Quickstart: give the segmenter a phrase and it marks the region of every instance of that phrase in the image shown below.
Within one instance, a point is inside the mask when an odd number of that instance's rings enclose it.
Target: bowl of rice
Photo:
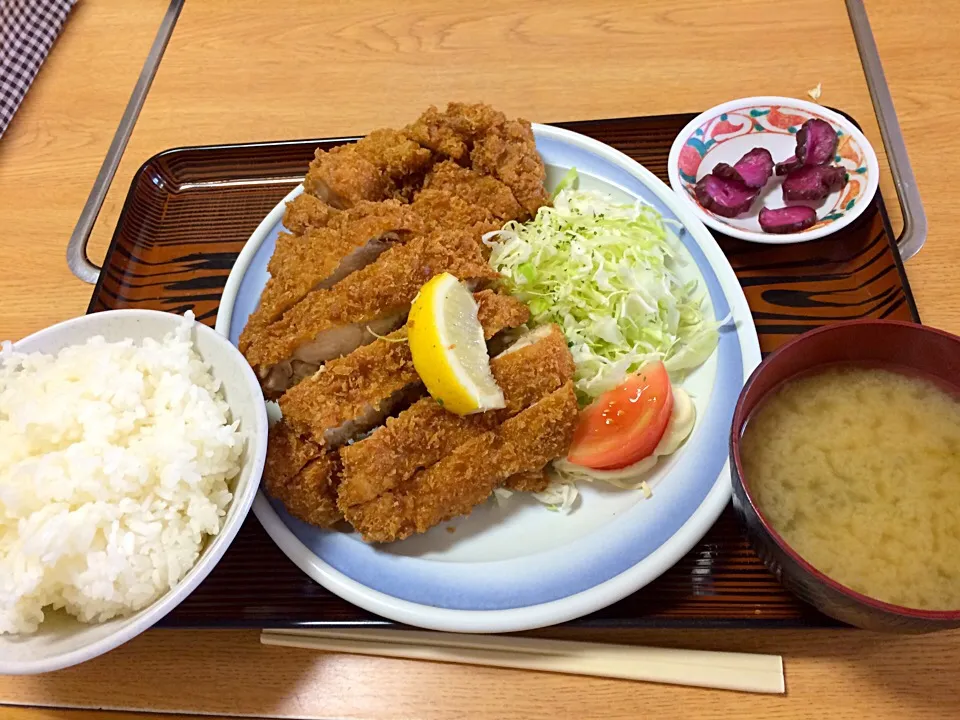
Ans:
[[[75,318],[0,348],[0,675],[47,672],[83,662],[120,645],[155,624],[193,591],[219,561],[245,519],[258,488],[266,453],[267,415],[259,383],[243,357],[227,339],[187,316],[147,310],[115,310]]]

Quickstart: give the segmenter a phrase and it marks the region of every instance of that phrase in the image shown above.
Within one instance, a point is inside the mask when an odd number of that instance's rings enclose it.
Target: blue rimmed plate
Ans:
[[[758,340],[746,300],[730,265],[707,230],[660,180],[626,155],[590,138],[551,126],[534,125],[537,146],[547,166],[550,186],[572,166],[579,170],[581,187],[602,190],[626,201],[639,197],[685,228],[680,237],[687,254],[686,274],[702,282],[716,316],[733,318],[722,333],[717,352],[683,383],[697,405],[698,419],[693,434],[679,452],[657,467],[651,479],[653,498],[600,485],[581,486],[581,502],[570,516],[552,512],[520,493],[501,505],[491,500],[468,516],[435,528],[428,533],[389,545],[369,546],[355,534],[324,531],[291,518],[279,504],[260,492],[253,509],[268,533],[293,562],[323,586],[360,607],[398,622],[433,629],[463,632],[503,632],[524,630],[566,621],[608,606],[652,581],[688,552],[712,525],[731,496],[726,444],[736,398],[748,375],[760,360]],[[267,280],[266,266],[281,228],[285,202],[303,191],[298,187],[271,211],[250,238],[229,276],[218,315],[217,328],[235,343]]]

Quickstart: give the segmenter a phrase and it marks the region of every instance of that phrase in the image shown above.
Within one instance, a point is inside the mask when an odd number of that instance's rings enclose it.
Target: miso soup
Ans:
[[[867,596],[905,607],[932,610],[960,610],[960,400],[931,381],[883,369],[844,365],[788,380],[752,414],[743,433],[741,449],[744,477],[761,512],[790,546],[809,563],[834,580]]]

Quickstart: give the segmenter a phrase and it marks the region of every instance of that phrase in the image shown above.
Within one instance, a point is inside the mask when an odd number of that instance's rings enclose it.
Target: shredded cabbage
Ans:
[[[501,230],[483,236],[491,251],[490,263],[504,278],[510,292],[530,305],[533,325],[555,322],[563,328],[576,365],[575,385],[582,404],[623,382],[625,376],[653,360],[662,360],[671,375],[697,367],[708,358],[718,344],[718,324],[710,315],[696,281],[683,282],[676,272],[683,262],[675,229],[657,210],[639,200],[631,204],[618,204],[604,194],[578,189],[575,169],[559,185],[552,207],[542,207],[534,219],[526,223],[510,222]]]

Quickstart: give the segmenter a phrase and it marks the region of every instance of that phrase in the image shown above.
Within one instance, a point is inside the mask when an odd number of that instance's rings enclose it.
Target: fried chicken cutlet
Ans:
[[[578,419],[578,405],[571,381],[494,428],[468,440],[434,464],[418,472],[401,486],[381,494],[368,503],[352,507],[348,519],[368,542],[392,542],[427,530],[441,522],[468,513],[477,505],[485,501],[496,487],[512,476],[541,469],[551,460],[567,451]]]
[[[514,196],[512,190],[495,177],[484,175],[468,168],[464,168],[451,161],[436,163],[424,180],[424,193],[428,190],[440,190],[459,197],[473,205],[485,208],[496,218],[503,222],[526,218],[526,212]]]
[[[282,420],[270,428],[267,454],[263,475],[264,487],[269,494],[282,502],[290,514],[308,523],[322,527],[331,527],[341,520],[342,516],[336,505],[336,490],[339,483],[340,465],[336,454],[322,449],[316,444],[302,438]]]
[[[322,200],[306,192],[302,192],[287,204],[283,219],[283,226],[294,235],[303,235],[308,229],[326,227],[341,212],[332,207]]]
[[[484,104],[471,104],[454,102],[448,104],[445,111],[438,110],[435,106],[431,106],[413,123],[407,126],[406,134],[422,146],[462,164],[468,162],[471,149],[476,138],[486,133],[492,128],[503,124],[506,120],[505,115]]]
[[[356,512],[356,508],[400,486],[421,469],[436,463],[463,443],[488,431],[571,380],[574,372],[574,364],[564,336],[558,326],[547,325],[525,335],[509,349],[491,360],[490,369],[503,392],[506,405],[504,409],[460,417],[445,410],[432,398],[423,398],[376,430],[367,438],[343,448],[341,454],[344,470],[337,501],[348,520]]]
[[[244,354],[261,379],[265,388],[276,388],[293,378],[292,362],[296,361],[317,368],[326,361],[346,354],[374,339],[367,327],[377,334],[384,334],[397,328],[405,319],[410,303],[423,284],[436,274],[448,272],[467,282],[496,280],[498,275],[484,260],[480,247],[469,231],[457,230],[416,237],[405,244],[389,248],[371,264],[349,275],[331,288],[312,291],[278,320],[257,332],[244,349]]]
[[[377,340],[340,359],[330,361],[323,370],[286,393],[279,402],[285,417],[271,429],[264,479],[268,492],[288,506],[290,512],[301,519],[322,526],[328,526],[343,518],[336,506],[336,494],[339,483],[339,461],[335,449],[379,423],[406,398],[417,399],[423,392],[406,343],[398,342],[406,332],[399,331],[392,336]],[[528,307],[515,298],[486,290],[476,294],[478,314],[488,339],[505,329],[519,326],[529,319]]]
[[[518,202],[530,216],[534,216],[539,208],[550,201],[545,188],[545,167],[537,151],[534,136],[529,122],[522,120],[510,120],[492,129],[477,139],[471,152],[471,162],[473,169],[497,178],[509,188]]]
[[[483,234],[501,228],[504,222],[492,212],[482,198],[477,203],[456,192],[439,188],[428,188],[419,191],[410,206],[411,210],[419,216],[426,232],[434,232],[453,227],[466,229],[475,235],[478,241]]]
[[[325,447],[336,448],[379,425],[399,407],[419,398],[424,392],[420,378],[415,369],[406,336],[406,330],[402,329],[359,348],[347,356],[329,361],[321,370],[286,392],[279,400],[284,419],[295,431]],[[488,339],[505,329],[517,327],[529,320],[529,311],[523,303],[513,297],[486,290],[475,295],[478,305],[478,318]]]
[[[379,201],[398,195],[408,177],[425,173],[432,161],[432,153],[407,136],[406,132],[387,129],[374,131],[354,144],[342,145],[327,151],[317,150],[304,181],[304,191],[319,198],[335,208],[347,208],[362,200]]]
[[[245,351],[254,340],[255,335],[302,299],[313,290],[330,288],[350,274],[370,264],[394,243],[404,242],[423,229],[423,223],[410,207],[394,201],[381,203],[364,203],[342,213],[326,227],[310,227],[301,237],[282,232],[278,237],[275,250],[268,264],[270,276],[263,290],[257,307],[248,319],[239,341],[240,351]]]
[[[404,398],[422,394],[422,388],[405,337],[405,330],[399,330],[360,348],[346,356],[328,361],[318,372],[284,393],[278,401],[285,420],[297,433],[312,437],[320,445],[335,448],[378,425],[397,408]]]
[[[483,104],[450,103],[444,112],[432,106],[416,121],[406,128],[407,135],[440,156],[448,158],[461,166],[470,166],[474,170],[497,179],[507,186],[524,210],[524,218],[535,215],[536,211],[549,201],[545,188],[545,169],[538,153],[530,123],[522,119],[509,120],[501,113]]]
[[[305,192],[288,203],[283,224],[292,233],[281,236],[269,267],[272,279],[241,338],[242,349],[259,375],[268,398],[287,392],[285,418],[271,433],[279,450],[270,453],[265,485],[299,518],[326,527],[341,518],[335,503],[342,473],[340,458],[354,447],[346,444],[416,400],[411,408],[424,407],[423,388],[398,345],[377,339],[403,324],[413,295],[433,275],[446,271],[479,286],[497,277],[484,261],[488,253],[479,238],[510,220],[524,220],[539,208],[544,174],[528,123],[510,120],[489,106],[452,103],[443,111],[432,108],[404,130],[377,130],[357,143],[317,153],[304,182]],[[450,449],[434,460],[417,464],[389,489],[375,488],[373,500],[378,502],[384,493],[408,494],[407,486],[486,434],[500,432],[506,422],[529,410],[553,385],[526,382],[540,368],[533,359],[515,378],[530,399],[517,401],[457,442],[446,412],[438,430]],[[481,323],[512,328],[527,319],[528,310],[480,299],[502,297],[487,291],[477,293]],[[509,487],[536,488],[544,482],[542,466],[524,468],[498,481]],[[513,360],[505,353],[496,362],[520,364],[522,343],[517,343]],[[489,347],[502,346],[510,333],[502,333]]]

